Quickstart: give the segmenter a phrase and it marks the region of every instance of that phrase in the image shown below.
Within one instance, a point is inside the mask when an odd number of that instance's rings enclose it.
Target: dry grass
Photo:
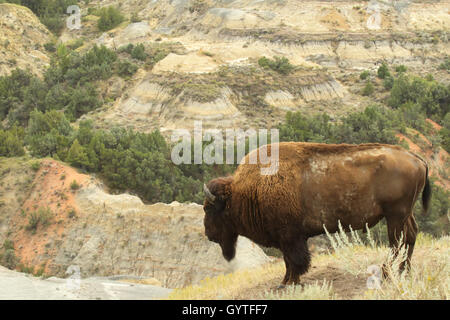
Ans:
[[[313,256],[311,270],[301,278],[302,286],[289,286],[281,291],[275,289],[284,275],[285,270],[284,263],[280,261],[251,270],[246,270],[203,280],[200,284],[174,290],[170,295],[169,299],[290,299],[298,300],[315,299],[416,299],[449,299],[450,277],[450,263],[449,259],[450,237],[446,236],[436,240],[424,234],[419,234],[414,252],[411,271],[407,273],[399,274],[398,269],[399,265],[405,255],[405,250],[401,249],[397,258],[393,258],[388,247],[378,245],[373,241],[369,232],[367,236],[367,241],[362,241],[354,231],[348,234],[342,231],[333,235],[327,234],[334,250],[330,252]],[[374,289],[369,289],[367,283],[368,277],[374,277],[373,270],[381,270],[381,264],[391,261],[391,266],[388,270],[391,278],[383,281],[380,276],[379,286]]]
[[[212,278],[206,278],[197,285],[190,286],[180,289],[176,289],[170,294],[169,299],[191,300],[192,299],[233,299],[242,291],[267,282],[280,274],[284,272],[284,264],[279,262],[267,265],[254,269],[244,270],[233,273],[222,275]]]

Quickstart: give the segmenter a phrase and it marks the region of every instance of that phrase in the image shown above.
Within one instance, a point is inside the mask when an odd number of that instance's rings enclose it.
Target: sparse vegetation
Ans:
[[[24,132],[23,128],[14,125],[11,129],[7,130],[0,130],[0,156],[11,157],[17,156],[21,156],[25,154],[23,143]]]
[[[131,57],[138,60],[145,61],[147,57],[147,54],[146,54],[144,45],[142,43],[133,47],[133,48],[130,53]]]
[[[392,89],[394,82],[394,78],[390,75],[388,75],[384,78],[383,85],[386,90],[388,90]]]
[[[75,219],[77,215],[75,209],[74,210],[73,208],[69,210],[68,214],[68,218],[73,219],[74,217]]]
[[[31,165],[31,167],[33,171],[37,171],[39,170],[41,165],[40,162],[41,161],[33,161]]]
[[[0,264],[10,269],[14,269],[16,267],[17,261],[18,260],[15,254],[15,252],[14,245],[12,241],[8,239],[6,239],[3,244],[3,245],[0,249]]]
[[[34,234],[37,230],[38,226],[40,225],[43,227],[47,227],[50,223],[54,215],[52,211],[48,208],[38,207],[40,208],[36,211],[31,212],[28,217],[28,225],[26,226],[26,230],[30,231]]]
[[[201,14],[205,12],[208,9],[209,5],[207,0],[194,0],[190,2],[189,11],[192,13],[196,12],[197,13]]]
[[[439,65],[439,69],[444,70],[448,70],[446,71],[450,70],[450,58],[447,57],[444,62]]]
[[[406,72],[407,71],[407,67],[403,65],[399,65],[395,67],[395,71],[398,73]]]
[[[114,28],[124,21],[125,19],[124,17],[119,10],[119,9],[113,6],[109,6],[109,7],[102,8],[97,11],[97,15],[98,14],[100,18],[98,21],[98,29],[103,32],[110,30]]]
[[[36,111],[63,110],[67,118],[72,121],[76,120],[82,115],[101,106],[104,102],[97,90],[97,81],[109,79],[114,73],[123,76],[129,76],[136,72],[137,67],[125,60],[118,59],[116,52],[101,46],[95,46],[83,54],[74,51],[63,45],[57,47],[56,55],[49,68],[45,71],[43,80],[33,75],[28,71],[17,69],[12,71],[10,76],[0,76],[0,122],[7,118],[10,125],[16,123],[23,126],[27,125],[31,112]],[[141,46],[134,48],[139,51]]]
[[[378,68],[377,73],[378,78],[383,79],[384,79],[388,76],[390,76],[390,73],[388,67],[386,63],[382,63],[382,65]]]
[[[370,233],[362,240],[356,232],[349,234],[341,231],[333,235],[328,235],[329,240],[333,247],[332,251],[314,255],[312,259],[312,265],[316,267],[303,276],[303,286],[289,286],[285,289],[274,291],[273,287],[281,281],[285,271],[284,262],[280,261],[256,268],[239,271],[229,274],[205,279],[198,284],[175,290],[169,295],[169,299],[191,300],[196,299],[247,299],[251,298],[296,300],[301,299],[379,299],[383,300],[436,299],[445,300],[449,299],[450,280],[448,276],[450,265],[447,254],[450,244],[450,238],[447,236],[440,239],[433,239],[421,233],[417,237],[415,252],[412,259],[412,268],[410,274],[405,273],[399,274],[399,266],[404,257],[405,250],[401,249],[399,255],[395,259],[389,248],[375,242]],[[367,278],[377,276],[367,271],[374,269],[381,270],[382,263],[387,263],[390,279],[384,281],[379,277],[379,290],[374,286],[370,288],[367,285]],[[347,285],[352,282],[351,288]]]
[[[360,78],[361,80],[365,80],[370,76],[370,72],[366,70],[364,71],[360,74]]]
[[[124,77],[129,77],[135,74],[138,69],[138,66],[128,61],[121,61],[118,66],[118,72],[119,76]]]
[[[432,79],[424,79],[419,77],[402,74],[397,78],[395,79],[392,88],[388,102],[388,104],[394,108],[398,108],[407,103],[411,103],[419,105],[422,112],[435,121],[441,123],[445,116],[450,110],[450,85],[447,86]]]
[[[190,82],[183,83],[174,87],[175,92],[184,92],[184,98],[189,98],[197,102],[207,102],[216,100],[220,95],[221,89],[220,85],[216,84],[206,83],[197,83],[189,81]]]
[[[73,180],[70,185],[71,190],[73,190],[74,191],[79,189],[80,187],[80,186],[76,180]]]
[[[260,66],[265,69],[270,69],[275,71],[284,75],[286,75],[290,73],[294,70],[295,70],[295,66],[291,64],[287,58],[283,57],[275,56],[274,59],[263,57],[258,60],[259,67]]]
[[[78,3],[78,0],[0,0],[0,3],[13,3],[25,6],[32,10],[39,18],[42,23],[51,31],[57,35],[59,35],[63,28],[66,16],[65,16],[67,8],[71,5],[74,5]]]
[[[368,81],[362,90],[361,94],[364,96],[371,96],[373,94],[374,90],[374,86],[371,81]]]

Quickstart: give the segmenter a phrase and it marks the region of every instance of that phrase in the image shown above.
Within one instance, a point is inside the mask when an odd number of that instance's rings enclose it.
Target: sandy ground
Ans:
[[[73,300],[142,300],[163,299],[170,293],[171,289],[164,288],[156,286],[132,283],[126,283],[117,278],[112,277],[104,278],[90,278],[78,280],[70,278],[64,279],[54,277],[46,279],[37,278],[30,275],[9,270],[0,266],[0,300],[64,300],[68,299]]]

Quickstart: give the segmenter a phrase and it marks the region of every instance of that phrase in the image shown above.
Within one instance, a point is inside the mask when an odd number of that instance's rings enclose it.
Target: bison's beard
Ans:
[[[236,252],[236,249],[237,235],[227,235],[224,240],[220,242],[220,244],[224,258],[228,261],[232,260],[235,256]]]

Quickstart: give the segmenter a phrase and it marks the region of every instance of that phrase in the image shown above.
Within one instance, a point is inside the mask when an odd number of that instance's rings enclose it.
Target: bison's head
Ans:
[[[204,219],[205,233],[209,240],[218,243],[221,247],[224,258],[229,261],[235,257],[235,248],[238,234],[236,232],[230,217],[229,207],[229,203],[231,196],[231,187],[232,177],[227,178],[221,178],[215,179],[209,182],[208,185],[204,185],[204,190],[205,196],[204,207],[205,215]]]

